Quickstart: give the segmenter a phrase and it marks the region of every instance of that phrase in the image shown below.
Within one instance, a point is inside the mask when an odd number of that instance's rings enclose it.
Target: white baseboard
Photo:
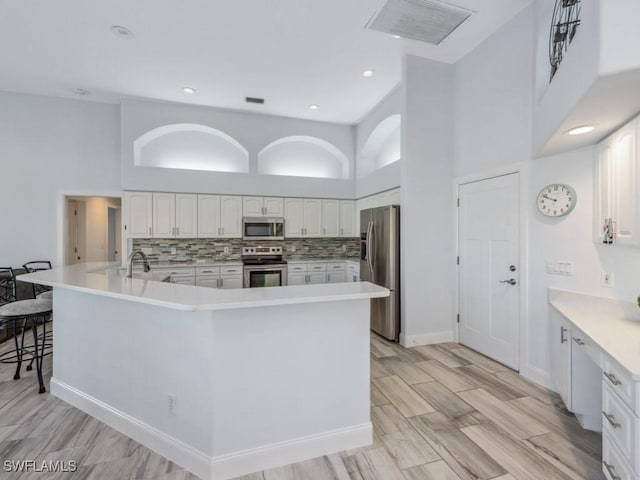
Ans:
[[[52,394],[156,452],[205,480],[224,480],[337,452],[361,447],[371,444],[373,440],[372,424],[368,422],[364,424],[331,431],[216,457],[212,457],[82,392],[52,377],[50,384],[50,389]]]
[[[146,424],[56,379],[52,378],[50,382],[50,388],[52,394],[106,424],[125,435],[131,438],[193,473],[201,478],[208,479],[211,467],[211,457],[170,436],[165,434]]]
[[[549,373],[539,368],[528,365],[521,369],[519,373],[524,377],[550,390],[555,391],[555,387],[552,385],[551,378]]]
[[[248,450],[214,458],[212,464],[211,479],[228,479],[267,469],[285,465],[321,456],[372,444],[372,426],[370,422],[362,425],[332,431]]]
[[[400,333],[399,341],[401,345],[408,348],[417,346],[434,344],[448,342],[452,342],[454,338],[454,331],[445,331],[443,332],[438,332],[426,334],[412,335],[407,335]]]

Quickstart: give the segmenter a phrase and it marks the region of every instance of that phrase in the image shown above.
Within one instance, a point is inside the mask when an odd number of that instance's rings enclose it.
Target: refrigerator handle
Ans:
[[[371,220],[368,225],[367,232],[367,259],[369,268],[372,275],[373,275],[373,259],[372,261],[373,253],[372,249],[373,243],[373,234],[374,224]]]

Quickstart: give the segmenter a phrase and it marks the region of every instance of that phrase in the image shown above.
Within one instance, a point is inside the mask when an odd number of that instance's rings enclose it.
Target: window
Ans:
[[[134,141],[134,162],[136,166],[191,170],[247,173],[249,169],[249,157],[248,152],[243,146],[230,136],[216,129],[202,125],[194,124],[174,124],[160,127],[146,133]]]

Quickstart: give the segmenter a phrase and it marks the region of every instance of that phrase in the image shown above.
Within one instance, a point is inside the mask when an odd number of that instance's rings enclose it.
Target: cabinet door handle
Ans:
[[[566,328],[562,326],[560,328],[560,336],[561,344],[567,342],[567,340],[565,336],[566,331],[567,333],[567,328]]]
[[[603,372],[603,373],[614,386],[618,386],[622,385],[622,383],[614,374],[606,372]]]
[[[149,227],[149,235],[152,235],[152,229],[153,228]]]
[[[573,339],[577,345],[582,346],[586,345],[585,344],[585,343],[582,339],[573,337]]]
[[[621,477],[615,474],[615,468],[611,465],[605,461],[603,461],[603,463],[609,474],[612,480],[621,480]]]
[[[179,227],[176,227],[176,235],[179,235]]]
[[[620,423],[618,423],[614,416],[603,411],[602,413],[607,420],[614,429],[618,429],[622,427]]]
[[[326,235],[326,228],[323,228],[323,235]]]
[[[342,227],[340,230],[340,235],[343,236],[344,234],[344,230]]]
[[[221,227],[221,234],[224,235],[224,231],[225,231],[224,227]]]

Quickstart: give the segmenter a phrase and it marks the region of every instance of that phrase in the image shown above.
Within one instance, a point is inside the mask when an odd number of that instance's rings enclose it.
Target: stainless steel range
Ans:
[[[255,247],[243,247],[242,253],[244,276],[244,280],[243,284],[244,288],[283,286],[287,285],[287,262],[282,257],[282,247],[272,247],[257,246]]]

